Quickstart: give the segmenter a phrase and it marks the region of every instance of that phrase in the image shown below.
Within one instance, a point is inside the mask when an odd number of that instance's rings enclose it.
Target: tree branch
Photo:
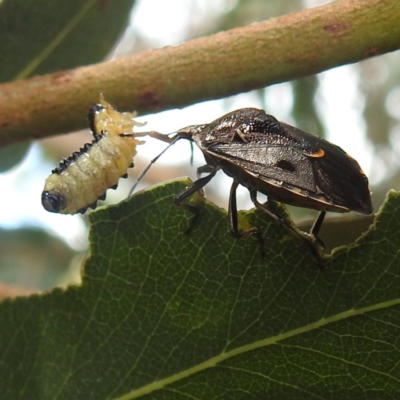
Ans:
[[[108,101],[115,103],[122,110],[136,110],[141,114],[185,106],[201,101],[219,98],[316,73],[341,65],[355,62],[400,48],[400,2],[396,0],[340,0],[323,6],[191,41],[175,47],[167,47],[99,64],[0,85],[0,146],[32,138],[40,138],[86,127],[86,111],[98,98],[101,91]]]

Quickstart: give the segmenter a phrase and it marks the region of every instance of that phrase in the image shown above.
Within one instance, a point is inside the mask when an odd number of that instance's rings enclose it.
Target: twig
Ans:
[[[219,98],[316,73],[341,65],[355,62],[400,48],[400,2],[396,0],[340,0],[330,4],[224,32],[211,36],[190,41],[181,45],[154,50],[108,62],[0,85],[0,145],[72,131],[86,126],[86,111],[98,98],[100,92],[122,110],[136,110],[142,114],[189,105],[201,101]]]

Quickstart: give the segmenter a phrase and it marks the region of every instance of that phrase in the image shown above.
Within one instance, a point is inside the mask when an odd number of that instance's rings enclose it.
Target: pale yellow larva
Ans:
[[[99,104],[92,106],[88,116],[91,130],[94,136],[93,142],[87,144],[77,152],[75,152],[69,157],[61,161],[59,166],[52,171],[52,175],[46,180],[44,189],[42,193],[42,205],[47,211],[65,214],[83,213],[89,208],[96,208],[97,200],[105,198],[107,189],[117,187],[118,181],[121,177],[126,177],[128,168],[133,167],[133,158],[136,153],[136,145],[143,143],[135,137],[147,135],[143,133],[133,133],[134,126],[144,125],[133,120],[137,113],[117,112],[101,95]]]

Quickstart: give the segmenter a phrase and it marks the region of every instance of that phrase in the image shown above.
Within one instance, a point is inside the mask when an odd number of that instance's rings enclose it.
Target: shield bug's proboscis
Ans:
[[[84,145],[79,151],[75,152],[69,157],[61,161],[59,165],[46,180],[44,189],[42,193],[42,205],[47,211],[65,214],[83,213],[89,208],[95,208],[98,200],[104,200],[108,189],[117,187],[118,182],[121,177],[127,177],[127,169],[133,166],[133,158],[136,153],[136,145],[143,143],[135,138],[147,135],[143,133],[134,133],[133,128],[144,124],[135,121],[136,113],[118,112],[101,96],[99,103],[91,107],[88,114],[89,124],[94,137],[92,142]]]
[[[327,211],[341,213],[353,211],[363,214],[371,214],[373,210],[367,178],[356,161],[339,147],[323,139],[281,122],[262,110],[251,108],[244,108],[225,115],[209,124],[191,126],[179,130],[173,137],[156,132],[149,135],[172,144],[181,139],[186,139],[195,143],[203,153],[207,165],[198,169],[198,179],[174,198],[175,204],[185,208],[197,215],[198,211],[195,207],[184,202],[189,196],[203,188],[215,175],[220,168],[234,180],[230,191],[228,211],[230,232],[236,237],[257,233],[257,228],[241,233],[238,226],[236,191],[239,184],[247,188],[255,207],[270,218],[286,227],[291,233],[309,244],[315,255],[319,258],[322,242],[317,236]],[[272,200],[294,206],[321,211],[309,234],[299,231],[297,227],[266,204],[259,203],[256,193],[262,193]],[[163,152],[152,161],[144,172],[161,156]],[[200,176],[205,173],[209,174],[204,177]]]

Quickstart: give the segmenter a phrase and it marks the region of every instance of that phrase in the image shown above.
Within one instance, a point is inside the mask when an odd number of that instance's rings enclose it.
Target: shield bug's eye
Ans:
[[[42,204],[45,209],[50,212],[58,213],[63,208],[64,204],[64,197],[59,193],[51,193],[45,190],[42,194]]]
[[[193,126],[179,130],[174,137],[169,138],[161,134],[150,135],[171,144],[182,138],[196,143],[205,156],[207,164],[198,169],[198,175],[210,173],[199,179],[174,198],[175,204],[183,207],[198,215],[198,210],[183,201],[198,190],[202,193],[202,189],[213,177],[220,168],[229,176],[233,178],[229,199],[229,213],[230,231],[236,237],[257,234],[255,227],[246,232],[239,232],[236,202],[236,189],[240,183],[249,190],[251,199],[258,210],[275,221],[283,225],[291,233],[308,244],[315,256],[319,259],[319,246],[322,242],[317,236],[325,215],[326,211],[342,213],[353,211],[368,215],[373,211],[367,178],[356,161],[346,154],[343,150],[321,138],[307,133],[279,121],[262,110],[247,108],[232,112],[206,125]],[[299,231],[291,222],[276,214],[257,200],[257,192],[267,195],[269,199],[296,206],[317,210],[321,212],[311,231],[312,238]],[[144,172],[158,159],[165,150],[151,162]]]
[[[133,120],[137,113],[121,113],[117,111],[100,96],[100,103],[91,107],[88,114],[89,124],[95,139],[90,143],[84,145],[79,151],[75,152],[68,158],[61,161],[58,167],[53,170],[51,175],[46,181],[44,190],[42,194],[42,204],[47,211],[68,214],[73,214],[84,211],[89,207],[95,208],[98,199],[104,199],[106,191],[110,188],[116,188],[120,177],[127,177],[127,170],[133,165],[132,160],[136,153],[136,145],[143,143],[135,137],[148,135],[145,133],[133,133],[133,127],[143,125]]]

